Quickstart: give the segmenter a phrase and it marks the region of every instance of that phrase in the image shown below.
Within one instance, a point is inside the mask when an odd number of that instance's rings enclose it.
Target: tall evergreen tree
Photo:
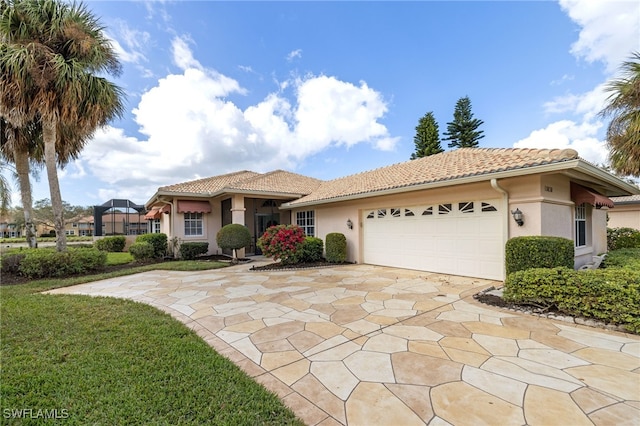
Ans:
[[[467,95],[457,101],[454,112],[454,117],[453,121],[447,123],[447,132],[445,132],[443,140],[450,141],[447,147],[454,148],[475,148],[479,146],[479,139],[484,137],[482,130],[476,130],[484,123],[481,119],[474,118],[471,109],[471,101]]]
[[[440,144],[439,131],[439,127],[433,115],[433,112],[429,112],[419,119],[418,125],[415,129],[417,134],[414,137],[415,151],[410,158],[411,160],[415,159],[440,153],[444,151]]]

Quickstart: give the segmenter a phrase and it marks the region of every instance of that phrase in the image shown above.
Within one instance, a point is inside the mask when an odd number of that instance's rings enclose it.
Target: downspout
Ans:
[[[509,238],[509,195],[507,191],[499,185],[496,178],[492,178],[490,182],[493,189],[502,194],[503,204],[506,210],[505,214],[503,214],[502,226],[503,248],[502,252],[503,270],[503,281],[506,277],[506,270],[505,249],[506,243]]]

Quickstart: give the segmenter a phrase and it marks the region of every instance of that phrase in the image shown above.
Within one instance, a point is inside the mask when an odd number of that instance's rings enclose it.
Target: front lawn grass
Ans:
[[[128,252],[107,252],[107,266],[111,266],[128,264],[133,262],[134,260],[133,256]]]
[[[154,269],[192,270],[216,268],[225,264],[192,261],[155,264],[86,277],[35,281],[25,284],[0,287],[1,318],[0,339],[2,374],[0,386],[2,424],[53,424],[62,421],[71,425],[100,424],[156,424],[160,425],[199,424],[231,425],[254,424],[301,424],[277,397],[255,382],[231,362],[217,353],[192,331],[169,315],[142,303],[111,298],[68,295],[42,295],[39,291]],[[39,418],[11,418],[18,413]],[[60,418],[44,420],[47,413]]]

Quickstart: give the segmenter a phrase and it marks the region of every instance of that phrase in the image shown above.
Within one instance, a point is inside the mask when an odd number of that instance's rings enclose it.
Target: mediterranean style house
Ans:
[[[607,210],[615,206],[609,197],[640,194],[640,190],[580,158],[575,150],[502,149],[463,148],[328,181],[324,181],[281,170],[263,173],[244,171],[160,187],[145,205],[153,232],[163,232],[182,241],[208,241],[210,253],[220,252],[216,243],[216,234],[223,225],[234,223],[246,225],[253,236],[253,244],[246,249],[246,254],[260,253],[254,242],[268,227],[275,224],[299,224],[308,235],[324,239],[328,233],[337,232],[346,235],[349,261],[458,275],[502,280],[504,276],[504,246],[509,238],[527,235],[561,236],[575,241],[575,267],[591,262],[593,257],[606,251]]]

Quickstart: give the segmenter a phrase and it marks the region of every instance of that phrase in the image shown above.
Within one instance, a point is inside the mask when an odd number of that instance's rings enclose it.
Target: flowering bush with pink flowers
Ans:
[[[258,240],[257,244],[265,256],[271,257],[275,260],[279,260],[283,263],[295,263],[296,259],[295,254],[301,247],[305,239],[305,234],[301,227],[294,225],[279,225],[268,228],[262,236]]]

